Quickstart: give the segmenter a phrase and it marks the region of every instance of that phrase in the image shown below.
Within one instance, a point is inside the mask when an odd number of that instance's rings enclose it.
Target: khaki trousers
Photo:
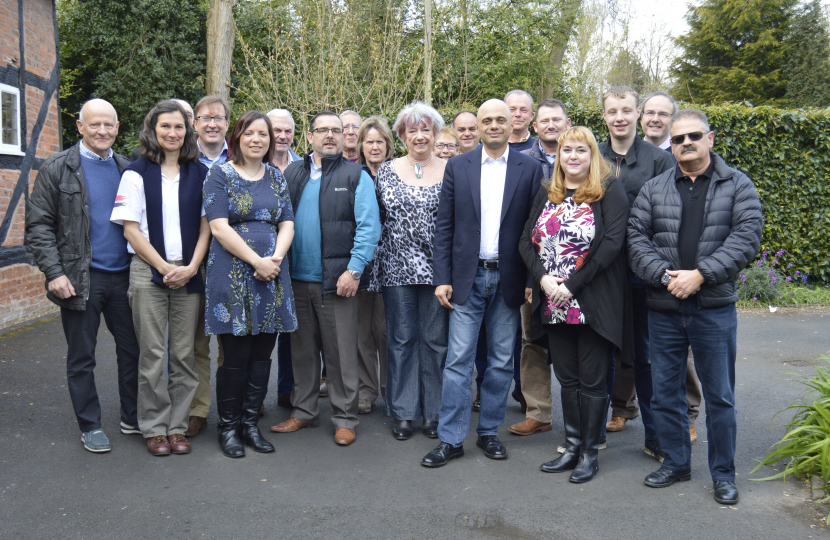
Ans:
[[[204,295],[199,312],[199,319],[197,324],[196,337],[194,344],[195,368],[198,378],[198,385],[190,406],[190,416],[206,418],[209,411],[211,400],[211,374],[210,345],[211,337],[205,334],[205,316]],[[224,359],[224,354],[221,340],[217,337],[216,341],[218,345],[217,367],[222,367]]]
[[[194,348],[199,309],[203,302],[204,293],[188,293],[186,287],[175,290],[161,287],[151,282],[152,274],[151,267],[138,256],[134,256],[131,263],[128,295],[140,351],[138,381],[138,421],[140,430],[145,438],[185,432],[187,428],[190,404],[198,383],[195,367]],[[164,360],[166,331],[169,336],[170,351],[169,360],[169,375],[165,378]]]
[[[533,306],[529,303],[524,303],[520,309],[522,328],[522,344],[520,370],[521,390],[527,404],[526,416],[539,422],[550,423],[552,415],[551,375],[551,367],[548,363],[548,355],[546,349],[533,343],[528,340]]]
[[[322,296],[322,284],[292,280],[298,327],[291,335],[292,366],[294,375],[294,385],[291,400],[294,409],[291,416],[299,421],[315,425],[319,424],[319,395],[321,364],[321,349],[325,354],[329,395],[333,411],[331,421],[335,428],[353,429],[359,424],[357,415],[359,378],[358,371],[358,297],[343,297],[333,294]]]
[[[699,408],[702,402],[702,391],[701,384],[696,372],[691,346],[688,352],[686,382],[689,427],[694,429],[696,420],[699,414]]]
[[[356,296],[358,305],[358,359],[359,381],[359,400],[365,399],[374,402],[380,394],[385,400],[386,392],[387,347],[386,338],[386,323],[383,299],[381,294],[359,289]]]

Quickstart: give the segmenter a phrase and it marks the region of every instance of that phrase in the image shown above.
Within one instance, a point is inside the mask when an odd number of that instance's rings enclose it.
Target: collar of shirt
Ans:
[[[661,149],[665,150],[669,149],[671,145],[671,140],[670,142],[671,137],[669,135],[658,147]]]
[[[197,138],[197,145],[199,152],[199,161],[208,167],[218,162],[222,162],[227,161],[228,155],[228,148],[227,139],[223,143],[223,147],[216,159],[212,159],[207,156],[202,149],[202,148]]]
[[[545,151],[541,144],[541,140],[540,138],[537,142],[539,149],[540,152],[545,158],[550,165],[553,165],[555,162],[556,154],[550,154]]]
[[[484,164],[488,162],[495,162],[502,161],[507,164],[509,151],[510,149],[508,144],[505,148],[503,155],[498,158],[494,159],[487,153],[486,149],[482,148],[482,158],[481,163]]]
[[[714,164],[715,162],[714,157],[710,152],[710,163],[706,170],[697,177],[705,177],[709,179],[713,179],[714,169]],[[675,182],[689,177],[682,172],[678,163],[675,169]]]
[[[112,158],[113,154],[113,150],[108,148],[108,153],[107,158],[103,158],[99,155],[86,147],[82,140],[79,143],[79,148],[80,154],[84,157],[95,160],[100,161],[106,161]]]
[[[318,167],[315,162],[313,152],[309,155],[310,163],[310,178],[315,179],[320,178],[322,174],[322,166]]]

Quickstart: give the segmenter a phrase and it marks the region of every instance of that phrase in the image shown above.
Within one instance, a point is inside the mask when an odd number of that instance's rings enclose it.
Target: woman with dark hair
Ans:
[[[236,122],[230,137],[230,157],[228,162],[212,166],[204,186],[205,208],[213,237],[208,260],[205,311],[205,333],[219,335],[225,354],[224,363],[217,371],[216,386],[220,447],[226,456],[236,458],[245,456],[244,443],[257,452],[273,452],[275,447],[262,436],[257,425],[260,409],[267,390],[271,366],[271,355],[279,333],[295,331],[297,322],[288,264],[284,259],[294,236],[294,218],[286,182],[280,170],[272,165],[273,133],[269,118],[257,111],[246,111]]]
[[[189,406],[198,384],[195,368],[194,346],[199,310],[204,289],[201,265],[206,254],[210,234],[202,202],[202,185],[208,169],[199,162],[195,136],[185,111],[175,99],[159,102],[146,116],[140,136],[140,157],[123,172],[111,218],[114,223],[122,224],[131,255],[129,298],[140,349],[139,367],[138,416],[139,427],[147,442],[149,452],[154,455],[185,454],[190,452],[190,445],[184,435],[188,425]],[[164,359],[166,342],[170,345],[169,374],[165,381]]]
[[[569,481],[581,484],[592,479],[598,470],[597,453],[607,405],[606,374],[617,350],[627,357],[633,354],[627,293],[627,266],[623,249],[629,208],[626,194],[620,182],[610,175],[611,167],[602,157],[593,134],[586,127],[573,127],[560,134],[558,151],[551,180],[543,185],[536,198],[519,244],[519,250],[534,279],[532,297],[531,340],[547,332],[555,374],[561,385],[561,397],[566,437],[565,452],[558,459],[542,464],[542,471],[554,473],[572,470]]]

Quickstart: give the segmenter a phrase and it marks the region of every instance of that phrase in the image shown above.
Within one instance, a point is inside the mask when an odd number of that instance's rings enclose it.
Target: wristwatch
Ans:
[[[668,273],[664,273],[663,277],[661,279],[661,283],[663,286],[667,286],[672,278]]]
[[[349,269],[347,269],[347,270],[354,279],[359,280],[360,280],[362,275],[361,272],[356,271]]]

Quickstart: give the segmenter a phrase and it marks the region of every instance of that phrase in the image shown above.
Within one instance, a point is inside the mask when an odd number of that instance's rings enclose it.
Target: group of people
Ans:
[[[220,96],[205,96],[193,109],[181,100],[163,100],[147,114],[132,162],[111,150],[118,131],[117,112],[103,99],[88,100],[76,120],[81,141],[42,164],[26,212],[28,242],[46,279],[47,296],[59,306],[67,344],[67,384],[86,450],[109,452],[94,379],[95,349],[101,314],[115,339],[123,434],[142,434],[152,455],[188,454],[191,438],[204,429],[211,400],[210,336],[217,336],[216,404],[221,452],[230,457],[275,450],[258,428],[276,347],[278,367],[277,405],[292,409],[289,418],[270,429],[285,434],[320,423],[319,397],[329,395],[336,444],[354,443],[359,414],[367,414],[382,396],[395,439],[408,440],[417,430],[440,443],[420,463],[436,468],[462,456],[474,411],[478,411],[476,444],[490,459],[506,459],[508,450],[498,437],[511,389],[527,418],[508,429],[520,437],[552,429],[551,367],[560,385],[565,442],[541,469],[583,484],[598,474],[598,450],[606,447],[606,432],[620,431],[632,414],[606,416],[614,395],[631,407],[635,395],[645,428],[644,452],[662,463],[644,482],[653,488],[691,479],[692,393],[705,397],[709,465],[717,502],[736,504],[735,449],[736,274],[756,257],[762,231],[761,205],[751,180],[712,151],[715,135],[702,111],[679,108],[669,94],[657,91],[642,100],[631,87],[611,87],[601,102],[610,137],[599,145],[590,129],[571,125],[564,102],[551,98],[539,103],[521,89],[454,116],[451,128],[435,109],[419,101],[404,107],[390,128],[382,116],[363,118],[355,111],[316,113],[305,136],[312,150],[302,157],[291,151],[296,125],[288,110],[246,111],[230,127],[231,107]],[[405,155],[395,158],[395,136],[405,146]]]

